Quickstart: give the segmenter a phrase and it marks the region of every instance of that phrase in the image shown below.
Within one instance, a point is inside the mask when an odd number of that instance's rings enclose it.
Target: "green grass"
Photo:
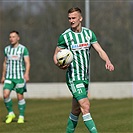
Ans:
[[[65,133],[65,130],[68,116],[70,111],[71,105],[71,99],[27,99],[27,106],[25,116],[25,121],[27,121],[23,124],[17,124],[17,118],[10,124],[5,124],[5,117],[7,114],[7,112],[4,105],[2,100],[0,100],[0,133],[52,133]],[[133,102],[132,104],[133,99],[127,99],[117,100],[110,99],[106,100],[90,100],[91,104],[91,113],[96,125],[99,132],[100,133],[133,133],[133,127],[132,129],[133,121]],[[82,120],[82,116],[80,116],[78,125],[77,126],[75,133],[88,133],[88,132]],[[18,117],[18,112],[17,101],[13,99],[14,107],[13,105],[16,114]]]

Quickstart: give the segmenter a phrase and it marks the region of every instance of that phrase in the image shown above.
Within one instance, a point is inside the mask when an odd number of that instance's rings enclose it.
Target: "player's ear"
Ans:
[[[19,42],[20,38],[18,35],[18,40]]]
[[[80,19],[80,23],[83,19],[83,18],[81,15]]]

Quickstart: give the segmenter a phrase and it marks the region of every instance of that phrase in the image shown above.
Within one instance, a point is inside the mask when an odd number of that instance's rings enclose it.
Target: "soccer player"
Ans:
[[[92,47],[97,51],[99,55],[105,62],[105,68],[110,71],[114,71],[114,67],[106,53],[101,47],[97,40],[96,36],[93,31],[87,28],[83,27],[82,27],[81,23],[83,19],[81,14],[81,10],[77,6],[76,8],[72,8],[68,10],[68,18],[71,28],[68,29],[63,33],[59,36],[57,47],[56,47],[53,59],[54,59],[54,63],[60,68],[63,69],[67,69],[66,78],[67,85],[73,96],[72,101],[72,109],[70,114],[68,120],[66,131],[66,133],[74,133],[78,120],[80,113],[82,113],[82,117],[85,124],[90,133],[96,133],[98,132],[92,117],[90,113],[90,104],[87,96],[89,80],[89,72],[90,48]],[[62,49],[68,49],[72,51],[74,58],[73,62],[69,65],[61,66],[57,63],[56,54]]]
[[[6,47],[5,46],[4,53],[5,57],[3,65],[3,70],[2,75],[1,82],[4,83],[3,90],[3,96],[5,105],[8,111],[8,113],[7,118],[5,122],[7,123],[11,123],[14,118],[16,117],[13,111],[12,104],[12,99],[10,98],[10,94],[12,90],[16,91],[18,101],[19,117],[17,123],[24,123],[24,114],[25,110],[26,102],[24,98],[24,92],[26,92],[26,82],[29,81],[30,62],[29,53],[26,47],[20,44],[19,41],[20,40],[19,33],[18,31],[11,31],[9,37],[10,45]]]

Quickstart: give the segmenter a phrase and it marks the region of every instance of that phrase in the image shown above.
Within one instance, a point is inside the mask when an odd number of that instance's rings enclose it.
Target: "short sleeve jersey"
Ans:
[[[29,54],[28,49],[24,46],[20,44],[16,47],[15,48],[10,45],[6,47],[5,46],[4,52],[6,59],[6,78],[9,79],[22,79],[25,71],[25,66],[24,57],[29,56]]]
[[[83,27],[82,26],[82,31],[78,33],[77,32],[73,32],[71,29],[67,29],[64,33],[60,35],[57,46],[64,49],[68,49],[73,53],[73,57],[74,57],[73,61],[70,65],[68,69],[67,74],[68,78],[74,81],[81,80],[89,80],[89,68],[90,52],[90,48],[92,44],[97,42],[97,39],[94,33],[94,32],[87,28]]]

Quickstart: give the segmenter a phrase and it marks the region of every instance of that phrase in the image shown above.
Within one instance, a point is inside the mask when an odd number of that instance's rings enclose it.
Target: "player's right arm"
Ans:
[[[60,35],[59,40],[58,38],[58,43],[54,53],[53,59],[55,64],[56,65],[60,68],[63,69],[67,69],[68,67],[68,65],[62,66],[60,64],[59,65],[57,60],[56,57],[57,53],[62,49],[66,48],[66,45],[63,35]]]
[[[6,72],[6,56],[3,63],[3,69],[2,74],[1,83],[4,83]]]
[[[67,65],[61,66],[58,62],[56,57],[57,53],[63,48],[61,48],[57,46],[55,50],[53,58],[55,65],[57,65],[60,69],[64,69],[64,70],[68,68],[69,65]]]
[[[61,50],[61,48],[57,46],[55,50],[53,58],[55,65],[59,66],[58,62],[56,58],[57,53]]]

